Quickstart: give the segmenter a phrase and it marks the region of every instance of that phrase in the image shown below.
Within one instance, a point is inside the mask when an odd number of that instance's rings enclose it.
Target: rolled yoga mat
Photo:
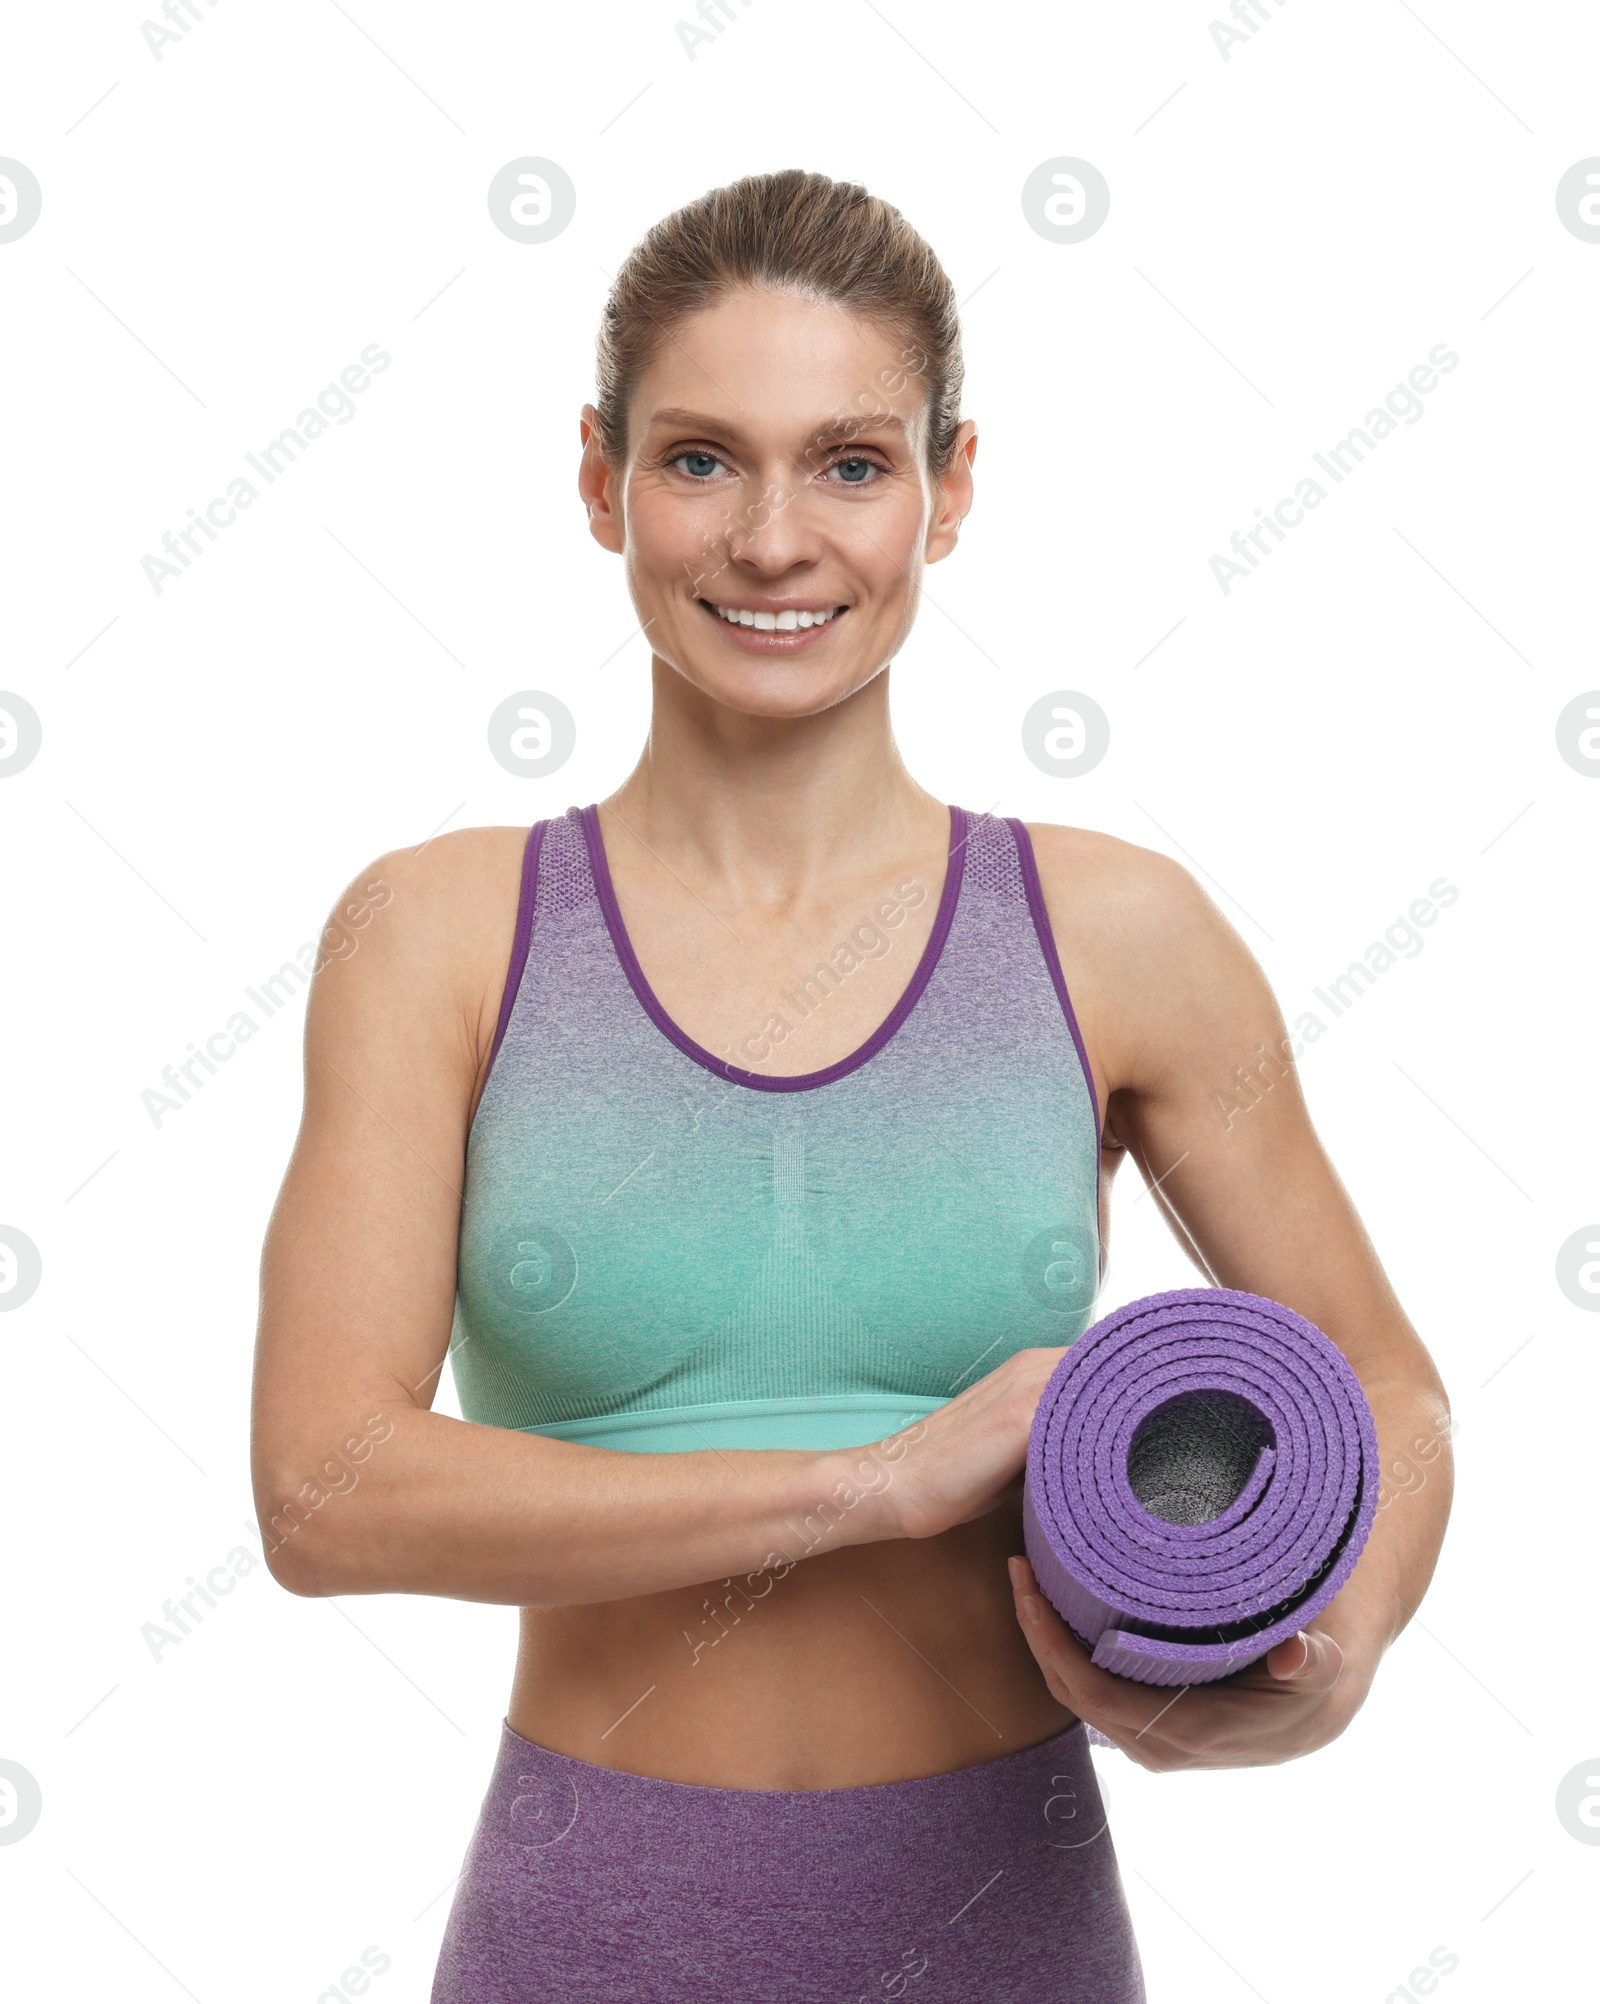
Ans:
[[[1128,1304],[1093,1325],[1069,1347],[1044,1389],[1031,1430],[1024,1495],[1025,1547],[1042,1590],[1101,1668],[1145,1684],[1191,1686],[1241,1671],[1309,1622],[1337,1594],[1367,1541],[1379,1488],[1378,1445],[1372,1413],[1355,1373],[1332,1341],[1304,1317],[1265,1297],[1222,1288],[1161,1293]]]

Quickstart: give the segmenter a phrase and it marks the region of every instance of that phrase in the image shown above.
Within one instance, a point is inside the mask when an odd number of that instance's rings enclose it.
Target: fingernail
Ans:
[[[1011,1557],[1007,1562],[1009,1576],[1014,1589],[1020,1590],[1022,1586],[1021,1561],[1015,1557]]]
[[[1042,1607],[1038,1598],[1030,1594],[1023,1597],[1023,1607],[1026,1618],[1031,1625],[1038,1625],[1042,1619]]]

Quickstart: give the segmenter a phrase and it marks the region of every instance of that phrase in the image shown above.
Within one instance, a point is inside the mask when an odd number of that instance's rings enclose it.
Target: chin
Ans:
[[[739,715],[775,719],[799,719],[825,712],[852,696],[874,676],[870,673],[840,675],[836,672],[823,675],[798,664],[765,664],[746,673],[708,672],[696,663],[686,667],[675,663],[676,672],[717,706]]]

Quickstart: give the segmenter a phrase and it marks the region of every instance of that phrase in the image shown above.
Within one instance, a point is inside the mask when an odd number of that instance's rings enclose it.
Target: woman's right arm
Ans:
[[[518,1605],[604,1602],[782,1565],[807,1551],[938,1532],[992,1509],[1018,1480],[1034,1405],[1059,1351],[1024,1351],[918,1426],[872,1449],[629,1454],[464,1422],[430,1410],[451,1334],[466,1133],[487,1066],[510,949],[522,850],[515,830],[468,830],[381,858],[339,901],[307,1006],[303,1122],[265,1240],[253,1408],[253,1475],[258,1516],[273,1576],[297,1594],[411,1592]]]

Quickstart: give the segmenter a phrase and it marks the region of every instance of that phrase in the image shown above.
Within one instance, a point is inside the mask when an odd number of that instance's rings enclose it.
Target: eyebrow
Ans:
[[[893,432],[907,437],[909,428],[901,418],[885,413],[868,416],[843,416],[818,427],[806,441],[809,446],[824,446],[842,439],[852,439],[871,432]],[[744,436],[736,422],[683,407],[664,407],[652,413],[648,424],[721,434],[741,441]]]

